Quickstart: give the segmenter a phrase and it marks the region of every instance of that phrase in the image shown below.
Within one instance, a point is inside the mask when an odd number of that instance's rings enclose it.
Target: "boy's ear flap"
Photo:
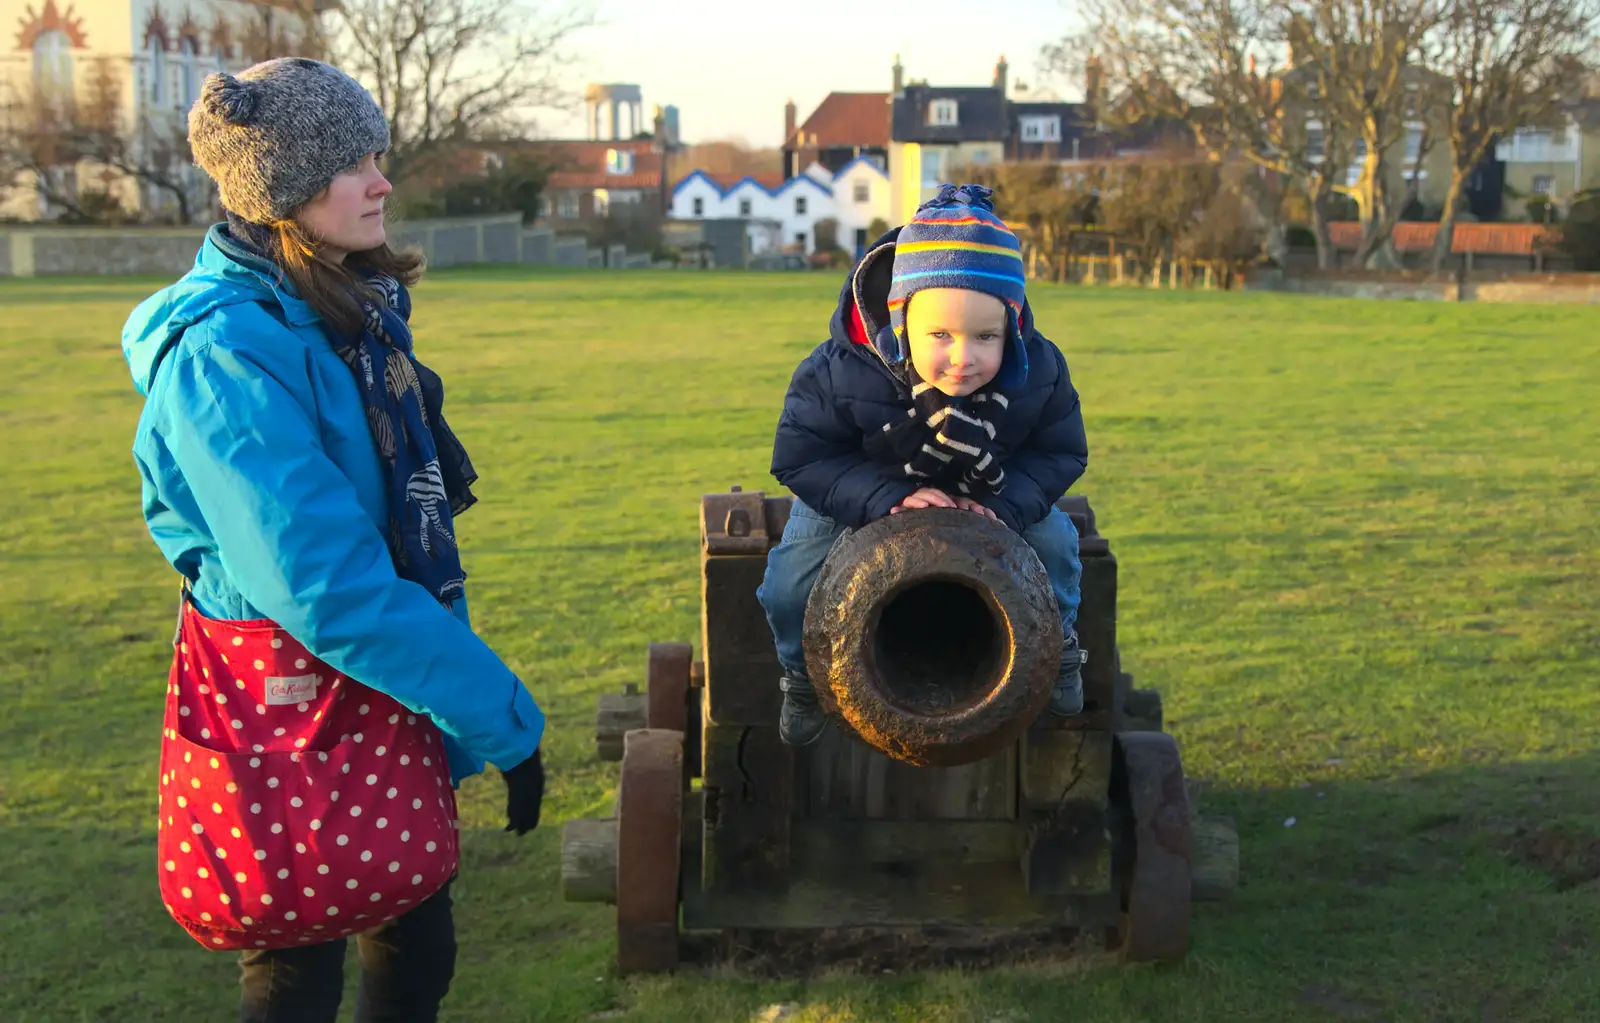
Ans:
[[[893,277],[893,248],[881,248],[867,255],[858,273],[859,290],[863,314],[874,328],[891,323],[887,304]]]

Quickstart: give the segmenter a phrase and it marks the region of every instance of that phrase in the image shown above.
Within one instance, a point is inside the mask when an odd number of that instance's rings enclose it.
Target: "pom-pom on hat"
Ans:
[[[900,230],[896,243],[888,305],[890,324],[900,361],[909,357],[905,314],[908,303],[917,291],[935,288],[958,288],[986,293],[1000,299],[1008,309],[1008,350],[997,385],[1004,389],[1018,385],[1027,374],[1026,345],[1021,326],[1025,304],[1025,276],[1018,238],[993,211],[992,190],[984,186],[943,184],[935,198],[919,206],[911,221]]]
[[[331,65],[305,58],[280,58],[257,64],[235,76],[225,73],[209,74],[188,116],[189,138],[196,162],[217,184],[223,206],[251,223],[267,224],[286,219],[367,154],[385,152],[391,143],[387,122],[376,102],[357,81]]]

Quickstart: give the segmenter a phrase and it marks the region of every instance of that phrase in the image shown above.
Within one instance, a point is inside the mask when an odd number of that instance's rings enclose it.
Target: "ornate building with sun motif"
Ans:
[[[239,70],[267,57],[317,51],[320,45],[319,16],[335,4],[328,0],[30,0],[10,27],[0,23],[0,132],[12,140],[38,136],[51,125],[81,125],[87,117],[124,137],[123,162],[139,169],[145,160],[160,171],[145,178],[177,179],[192,192],[192,217],[210,207],[209,184],[190,163],[185,143],[186,116],[207,74],[220,70]],[[172,188],[157,187],[137,174],[79,158],[67,146],[52,160],[51,147],[34,144],[29,161],[0,158],[0,204],[0,217],[26,220],[51,219],[63,210],[49,195],[71,196],[90,189],[111,196],[120,208],[146,219],[171,219],[180,204]]]

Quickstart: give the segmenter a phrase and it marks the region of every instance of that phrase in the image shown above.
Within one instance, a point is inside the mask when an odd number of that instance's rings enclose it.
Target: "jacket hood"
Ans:
[[[888,302],[892,281],[896,244],[901,228],[893,228],[870,247],[845,280],[830,326],[832,339],[870,350],[897,379],[905,380],[908,353],[902,351],[891,324]],[[1026,380],[1028,371],[1026,343],[1035,330],[1031,308],[1024,297],[1020,314],[1012,320],[1007,349],[1001,368],[992,385],[1002,391],[1016,390]]]
[[[292,285],[280,280],[277,268],[263,256],[237,243],[222,224],[211,227],[190,271],[182,279],[150,296],[132,311],[122,331],[122,347],[136,390],[146,396],[162,361],[187,329],[222,307],[254,302],[278,306],[286,322],[296,326],[320,321],[320,316],[294,294]]]

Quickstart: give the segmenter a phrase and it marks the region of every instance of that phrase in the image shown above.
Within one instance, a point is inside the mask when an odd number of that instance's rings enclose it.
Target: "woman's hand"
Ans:
[[[976,500],[966,497],[957,497],[953,499],[957,507],[961,509],[979,514],[994,520],[999,521],[996,513]]]
[[[957,501],[938,488],[921,488],[908,496],[890,510],[890,514],[895,514],[905,510],[937,507],[956,508]]]
[[[536,749],[531,757],[507,771],[502,771],[507,787],[507,812],[508,824],[506,831],[521,835],[537,827],[540,819],[545,780],[540,750]]]

